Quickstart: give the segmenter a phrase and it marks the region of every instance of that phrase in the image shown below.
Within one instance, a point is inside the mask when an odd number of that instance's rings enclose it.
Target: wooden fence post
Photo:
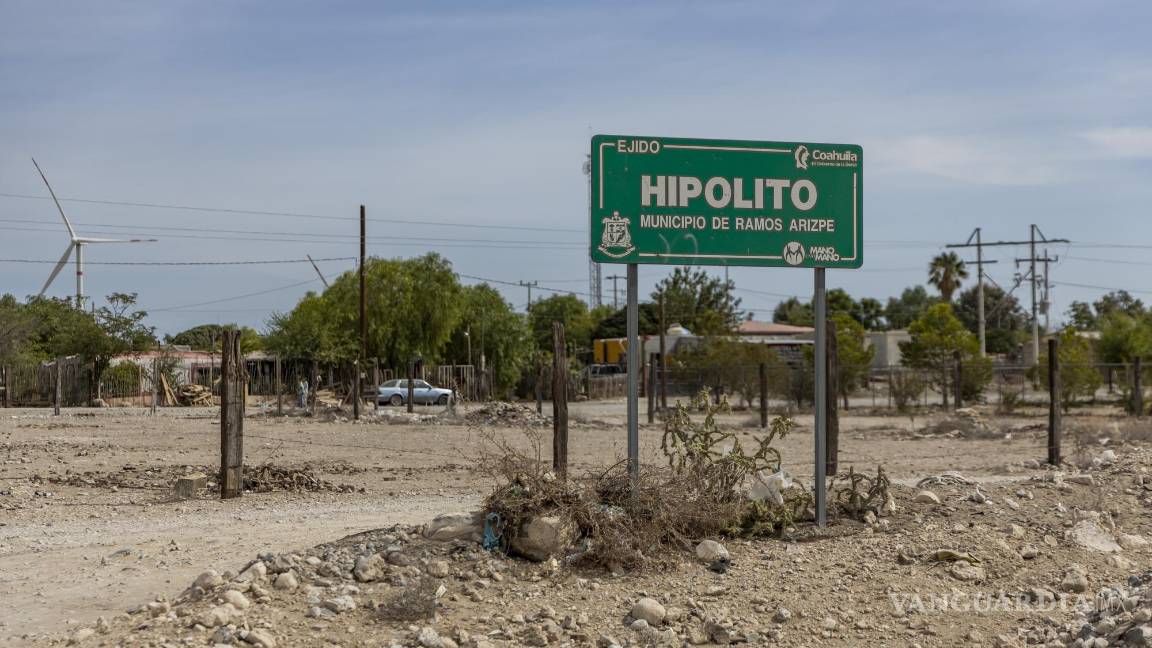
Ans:
[[[759,394],[760,404],[760,425],[761,429],[766,429],[768,424],[768,396],[767,373],[767,363],[760,363],[758,369]]]
[[[415,362],[410,359],[407,366],[407,387],[406,408],[407,412],[411,414],[414,410],[414,392],[415,370]]]
[[[309,409],[312,416],[316,415],[317,394],[319,387],[319,370],[317,362],[313,358],[311,365],[310,387],[306,404]]]
[[[827,373],[828,383],[826,393],[826,401],[823,405],[826,409],[827,432],[826,437],[826,474],[830,476],[836,476],[838,468],[838,450],[839,430],[838,407],[840,378],[836,332],[836,326],[834,321],[828,321],[826,325],[827,347]]]
[[[953,378],[954,396],[954,405],[956,410],[962,409],[962,361],[960,352],[956,349],[953,353],[954,374]]]
[[[380,378],[380,373],[379,358],[373,358],[373,406],[375,410],[379,410],[379,390],[381,381]],[[454,409],[456,404],[456,388],[455,381],[453,381],[453,398],[452,403]]]
[[[54,379],[54,416],[60,416],[61,412],[62,388],[62,368],[63,358],[58,357],[55,364]]]
[[[277,399],[277,416],[283,416],[283,384],[281,358],[278,354],[274,356],[274,370],[275,374],[274,381],[274,387]]]
[[[1059,465],[1061,461],[1061,379],[1058,354],[1058,338],[1048,339],[1048,365],[1049,403],[1048,448],[1048,463],[1055,466]]]
[[[561,479],[566,479],[568,466],[568,417],[567,394],[568,381],[567,362],[564,325],[560,322],[553,322],[554,341],[553,388],[552,396],[554,433],[553,440],[553,458],[554,468]]]
[[[543,398],[543,394],[545,375],[544,364],[538,354],[536,360],[537,369],[534,389],[535,395],[537,413],[542,415],[543,407],[542,408]]]
[[[652,353],[649,357],[646,385],[647,409],[647,422],[650,424],[654,423],[654,419],[657,396],[657,391],[656,386],[657,380],[658,354]]]
[[[1133,359],[1133,413],[1138,418],[1143,416],[1143,398],[1141,358],[1138,356]]]
[[[353,363],[353,372],[354,372],[352,384],[353,400],[352,399],[353,409],[353,421],[360,421],[361,400],[362,396],[361,367],[361,358],[358,357]]]
[[[159,368],[159,357],[153,358],[152,387],[151,394],[152,398],[151,405],[151,415],[156,416],[157,412],[159,392],[160,369]]]
[[[240,498],[243,490],[243,432],[244,408],[247,373],[240,350],[240,333],[235,330],[223,330],[221,365],[221,470],[220,479],[221,499]]]

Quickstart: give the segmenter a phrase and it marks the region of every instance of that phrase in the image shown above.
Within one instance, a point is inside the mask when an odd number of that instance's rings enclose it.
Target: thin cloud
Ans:
[[[965,183],[1012,186],[1029,186],[1050,184],[1057,181],[1058,175],[1056,168],[1043,164],[1036,164],[1036,157],[1019,155],[1019,144],[953,136],[918,136],[877,142],[866,149],[872,151],[878,172],[893,174],[908,173],[941,177]]]
[[[1100,153],[1109,157],[1124,158],[1152,158],[1152,127],[1105,127],[1093,129],[1079,133],[1080,137],[1095,145]]]

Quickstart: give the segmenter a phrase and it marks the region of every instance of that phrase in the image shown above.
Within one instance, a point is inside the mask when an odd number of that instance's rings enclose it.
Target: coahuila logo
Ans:
[[[811,152],[812,166],[830,166],[853,167],[857,165],[859,161],[858,155],[852,151],[828,151],[816,149]]]
[[[797,168],[807,170],[808,168],[809,151],[805,145],[800,145],[795,149],[794,154]]]

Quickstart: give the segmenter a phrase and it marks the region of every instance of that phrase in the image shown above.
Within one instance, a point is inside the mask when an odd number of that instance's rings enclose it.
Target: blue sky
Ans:
[[[861,296],[886,297],[925,279],[927,260],[947,242],[963,241],[979,225],[987,239],[1026,239],[1030,222],[1074,244],[1051,246],[1054,313],[1061,317],[1071,299],[1091,299],[1104,291],[1089,286],[1151,291],[1144,263],[1152,264],[1152,49],[1147,36],[1152,6],[1149,2],[585,2],[398,3],[378,2],[0,2],[0,194],[47,195],[29,159],[35,155],[60,196],[105,201],[198,206],[281,213],[258,215],[65,202],[81,233],[153,235],[159,243],[88,247],[87,293],[136,292],[161,333],[204,322],[239,322],[261,328],[271,310],[290,308],[316,276],[307,264],[215,267],[103,266],[96,262],[354,257],[358,204],[374,219],[369,225],[370,255],[409,256],[433,249],[449,257],[460,274],[587,292],[586,188],[581,166],[589,137],[597,132],[859,143],[866,152],[865,268],[829,272],[829,283]],[[68,241],[50,201],[0,195],[0,259],[57,260]],[[745,307],[765,319],[781,295],[810,293],[811,273],[798,270],[732,270]],[[0,293],[36,294],[52,265],[0,262]],[[992,250],[991,278],[1010,288],[1021,248]],[[70,267],[49,290],[60,297],[74,291]],[[669,269],[641,267],[643,293]],[[350,260],[321,263],[329,276],[352,267]],[[510,301],[523,308],[525,290],[503,287]]]

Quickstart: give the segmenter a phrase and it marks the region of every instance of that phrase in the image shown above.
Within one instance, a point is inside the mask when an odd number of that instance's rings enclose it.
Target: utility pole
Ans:
[[[539,281],[519,281],[518,283],[519,285],[527,288],[527,306],[526,310],[530,310],[532,303],[531,295],[533,287],[538,286]]]
[[[322,282],[327,289],[329,285],[327,280],[318,267],[315,262],[310,256],[311,255],[306,255],[306,257],[309,261]]]
[[[619,275],[610,275],[612,276],[605,277],[613,282],[613,305],[614,309],[618,309],[618,296],[617,281],[626,277]]]
[[[1043,257],[1038,257],[1036,251],[1036,243],[1069,242],[1065,239],[1047,239],[1035,224],[1030,225],[1029,255],[1027,259],[1016,259],[1017,266],[1022,263],[1029,263],[1028,278],[1030,282],[1031,294],[1032,336],[1033,363],[1039,363],[1040,334],[1039,325],[1039,318],[1040,302],[1038,298],[1038,290],[1039,276],[1037,270],[1037,263],[1045,263],[1045,295],[1047,291],[1047,264],[1058,260],[1058,258],[1049,258],[1046,253]]]
[[[986,324],[985,305],[984,284],[985,274],[983,270],[983,265],[998,263],[994,260],[985,260],[983,256],[983,247],[990,244],[982,243],[982,228],[977,227],[964,244],[958,244],[948,245],[949,248],[958,247],[976,247],[976,263],[978,274],[977,281],[978,299],[978,326],[979,352],[981,357],[986,357]]]
[[[366,247],[366,210],[364,205],[360,205],[360,236],[359,259],[359,317],[360,339],[359,351],[354,367],[354,391],[353,406],[354,420],[360,420],[360,403],[362,395],[361,376],[362,365],[366,355],[367,333],[366,302],[366,278],[365,269]]]
[[[1030,245],[1030,259],[1017,259],[1017,264],[1027,261],[1031,264],[1033,336],[1033,362],[1037,362],[1039,357],[1039,337],[1037,313],[1036,281],[1035,264],[1037,260],[1034,247],[1038,241],[1046,243],[1069,243],[1069,239],[1046,239],[1037,226],[1033,224],[1030,228],[1030,236],[1028,240],[1018,241],[1005,241],[983,242],[980,237],[981,228],[977,228],[964,244],[948,244],[946,248],[977,248],[977,263],[979,267],[996,262],[983,259],[982,247],[992,247]],[[980,310],[983,311],[983,299],[981,295],[980,302]],[[983,273],[981,269],[980,276],[982,285]],[[980,318],[982,325],[984,318],[982,314]],[[984,293],[980,285],[980,292]]]

